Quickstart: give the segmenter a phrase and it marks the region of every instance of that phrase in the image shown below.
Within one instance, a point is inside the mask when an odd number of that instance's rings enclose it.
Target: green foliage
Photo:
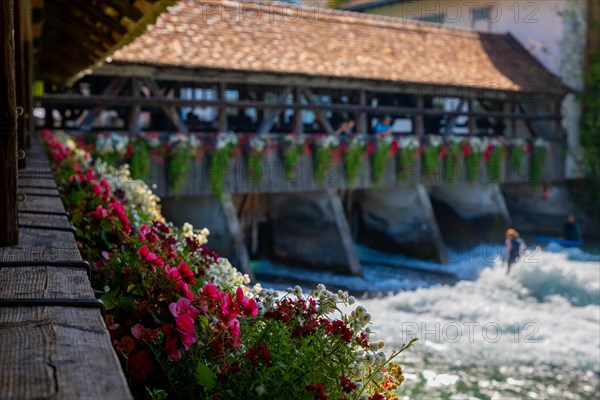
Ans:
[[[175,194],[178,194],[185,179],[191,167],[194,156],[186,146],[175,146],[169,150],[167,165],[167,177],[172,190]]]
[[[440,160],[439,159],[439,152],[440,150],[438,146],[427,146],[423,148],[422,161],[422,172],[425,176],[429,176],[434,175],[437,173]]]
[[[416,164],[418,161],[419,149],[409,148],[402,148],[397,152],[396,175],[397,180],[402,182],[407,181],[410,176],[410,174],[414,172],[416,168]]]
[[[531,152],[530,169],[529,171],[530,175],[529,177],[532,184],[536,185],[540,180],[541,174],[543,170],[544,164],[546,160],[548,152],[548,148],[540,146],[533,146]]]
[[[503,146],[495,146],[490,150],[489,155],[486,162],[487,170],[487,177],[490,182],[499,182],[502,177],[503,161],[506,156],[506,148]]]
[[[443,176],[444,180],[448,182],[455,183],[459,177],[462,169],[463,151],[462,142],[459,138],[455,140],[450,140],[447,144],[447,152],[444,158],[444,171]]]
[[[335,167],[334,158],[334,150],[324,147],[316,146],[314,153],[314,176],[315,182],[320,184],[324,183],[328,173],[330,169]]]
[[[231,150],[227,147],[215,150],[212,154],[210,161],[210,186],[213,193],[218,197],[222,196],[225,177],[227,172],[231,155]]]
[[[371,173],[373,182],[377,183],[380,181],[385,171],[385,168],[389,159],[390,159],[393,153],[392,148],[392,143],[396,143],[386,137],[385,138],[378,140],[375,146],[372,157],[372,168]]]
[[[347,184],[350,185],[354,184],[358,175],[358,171],[361,169],[363,156],[365,155],[366,148],[365,144],[357,140],[358,141],[351,141],[345,149],[343,154],[344,168]]]
[[[150,171],[152,148],[150,144],[147,140],[140,138],[136,138],[132,144],[132,153],[130,163],[130,171],[133,179],[147,180]]]

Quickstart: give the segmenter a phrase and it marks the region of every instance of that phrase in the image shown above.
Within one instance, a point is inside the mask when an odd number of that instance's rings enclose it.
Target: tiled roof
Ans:
[[[417,22],[409,22],[398,19],[336,10],[323,10],[305,9],[276,2],[260,2],[216,0],[183,0],[159,17],[154,25],[128,45],[114,53],[112,59],[118,62],[204,69],[215,69],[386,81],[493,89],[509,91],[564,92],[565,87],[524,49],[512,36],[503,34],[487,34]]]

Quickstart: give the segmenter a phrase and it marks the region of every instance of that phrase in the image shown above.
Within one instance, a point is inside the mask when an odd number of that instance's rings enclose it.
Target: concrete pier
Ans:
[[[362,274],[358,258],[353,243],[352,238],[340,198],[335,191],[320,191],[291,194],[287,193],[269,195],[269,218],[272,232],[271,257],[275,260],[304,267],[322,268],[328,270],[356,275]]]
[[[457,182],[458,183],[433,186],[430,191],[431,200],[437,221],[445,242],[451,246],[457,246],[474,245],[484,242],[492,243],[504,240],[504,232],[511,224],[511,219],[499,185],[495,184],[473,184]]]
[[[220,200],[212,195],[180,198],[172,197],[166,197],[162,199],[162,212],[166,219],[179,227],[188,222],[198,229],[208,227],[210,234],[208,238],[210,248],[214,250],[220,255],[228,258],[232,265],[243,273],[248,274],[252,279],[253,275],[250,265],[248,253],[231,195],[225,193]]]
[[[356,192],[356,202],[353,207],[359,214],[357,241],[375,249],[387,252],[398,253],[445,263],[447,259],[443,247],[443,242],[426,189],[422,184],[415,184],[400,188],[372,190],[361,190]]]
[[[529,184],[507,184],[502,186],[502,191],[512,218],[514,227],[520,231],[552,236],[563,236],[563,226],[569,213],[574,215],[581,221],[583,230],[589,230],[589,224],[584,214],[573,200],[567,188],[563,185],[550,185],[546,187],[539,185],[535,187]]]

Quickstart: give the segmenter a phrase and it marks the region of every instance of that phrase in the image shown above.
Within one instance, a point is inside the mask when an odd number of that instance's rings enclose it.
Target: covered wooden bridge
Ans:
[[[218,132],[233,131],[241,135],[294,133],[298,135],[333,134],[343,120],[354,119],[356,133],[371,134],[384,115],[390,115],[395,135],[438,135],[447,141],[453,135],[529,139],[543,138],[554,147],[544,180],[558,181],[564,177],[564,136],[561,124],[561,103],[568,89],[509,34],[489,34],[371,15],[329,10],[307,9],[287,4],[244,1],[188,0],[171,7],[148,30],[79,80],[66,94],[48,90],[35,101],[47,111],[40,125],[90,134],[105,130],[136,134],[142,131],[165,131],[201,134],[204,139]],[[258,253],[262,236],[271,257],[305,265],[328,266],[360,274],[360,267],[352,245],[353,238],[378,248],[444,261],[441,227],[462,225],[474,228],[448,237],[487,237],[476,230],[479,225],[489,226],[488,239],[496,238],[510,219],[498,182],[528,182],[529,173],[507,173],[500,180],[450,186],[439,180],[425,183],[419,173],[400,183],[396,178],[392,162],[379,185],[372,184],[368,170],[352,185],[347,185],[342,168],[332,169],[329,182],[315,183],[312,159],[301,161],[302,178],[292,183],[285,180],[278,154],[265,161],[280,166],[258,184],[245,179],[243,157],[230,165],[221,202],[211,195],[208,159],[193,167],[176,196],[166,181],[166,166],[156,166],[151,180],[157,183],[166,215],[177,223],[189,220],[196,225],[208,225],[225,253],[242,269],[248,269],[248,247]],[[286,205],[294,201],[294,210]]]

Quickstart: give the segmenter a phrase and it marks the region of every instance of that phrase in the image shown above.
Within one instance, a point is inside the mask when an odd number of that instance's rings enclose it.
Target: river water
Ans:
[[[347,288],[353,292],[372,315],[373,329],[390,350],[416,336],[420,341],[398,360],[403,367],[406,379],[397,394],[406,399],[600,399],[600,256],[579,250],[551,246],[545,249],[534,249],[507,275],[498,257],[500,247],[482,245],[466,252],[449,252],[450,264],[443,265],[380,253],[362,247],[358,248],[364,272],[364,278],[288,268],[266,262],[255,263],[254,267],[259,276],[268,278],[262,282],[263,286],[281,289],[299,281],[307,289],[314,288],[314,282],[324,282],[330,289]],[[277,275],[279,283],[270,278]]]

